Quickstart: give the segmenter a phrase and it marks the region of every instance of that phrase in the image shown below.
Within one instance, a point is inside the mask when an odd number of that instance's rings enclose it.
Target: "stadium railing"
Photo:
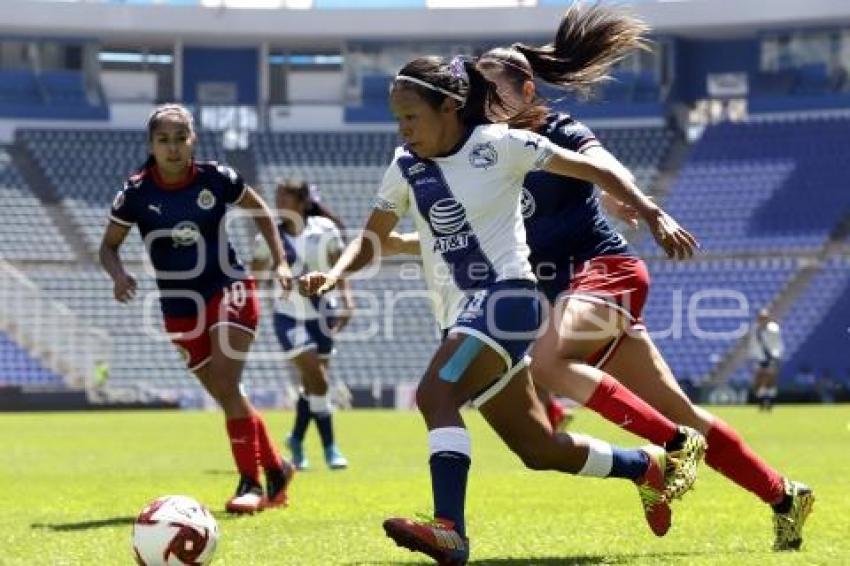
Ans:
[[[50,299],[23,273],[4,260],[0,260],[0,326],[12,338],[24,347],[50,370],[64,377],[66,387],[89,390],[94,387],[95,364],[109,362],[111,350],[111,340],[109,334],[98,328],[81,323],[76,314],[62,304]]]

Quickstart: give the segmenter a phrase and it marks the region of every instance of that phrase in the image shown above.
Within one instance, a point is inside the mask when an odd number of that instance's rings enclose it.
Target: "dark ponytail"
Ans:
[[[512,49],[523,55],[528,62],[536,78],[586,96],[599,84],[610,79],[609,72],[611,67],[635,49],[649,50],[648,40],[644,36],[650,30],[644,21],[619,9],[603,6],[597,3],[589,4],[575,3],[565,12],[552,43],[543,46],[535,47],[519,43],[513,44]]]

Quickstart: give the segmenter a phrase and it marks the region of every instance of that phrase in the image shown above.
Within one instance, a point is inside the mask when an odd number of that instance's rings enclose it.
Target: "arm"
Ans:
[[[604,209],[609,215],[622,221],[635,230],[638,226],[639,217],[635,209],[604,191],[600,192],[600,201]],[[606,163],[612,168],[619,168],[622,174],[628,178],[634,183],[635,179],[631,172],[614,156],[602,146],[593,146],[581,152],[582,154]]]
[[[680,227],[677,222],[638,189],[625,168],[618,168],[597,158],[586,156],[555,146],[553,154],[546,164],[544,170],[554,174],[582,179],[595,184],[616,198],[635,209],[640,216],[646,222],[659,245],[663,248],[669,257],[684,259],[693,255],[694,249],[698,247],[696,240],[688,231]]]
[[[238,202],[238,206],[250,210],[257,226],[268,246],[270,254],[270,267],[275,270],[275,275],[284,290],[290,289],[292,277],[288,265],[285,260],[285,253],[271,211],[263,200],[252,187],[246,187],[244,195]]]
[[[350,283],[347,279],[340,279],[337,284],[337,288],[340,292],[341,300],[341,306],[337,313],[337,322],[333,329],[335,333],[339,333],[349,322],[353,314],[355,307],[352,293]]]
[[[384,247],[390,233],[398,222],[399,218],[394,212],[377,209],[373,209],[362,231],[346,248],[328,273],[313,272],[302,276],[298,282],[302,293],[309,294],[322,294],[332,289],[344,275],[354,273],[367,265],[378,255],[379,251],[376,246]]]
[[[262,234],[257,234],[256,241],[252,257],[249,266],[250,272],[255,276],[260,292],[260,297],[265,308],[267,303],[271,304],[273,301],[273,291],[272,293],[273,282],[268,276],[271,265],[271,255],[267,244]]]
[[[125,270],[123,263],[120,257],[119,249],[129,232],[130,227],[110,221],[104,233],[99,249],[99,257],[101,265],[111,278],[113,282],[113,293],[116,300],[122,303],[126,303],[134,298],[137,288],[137,284],[135,278]]]
[[[381,250],[382,256],[386,257],[403,254],[412,255],[421,255],[421,249],[418,232],[400,233],[392,230],[389,235]]]

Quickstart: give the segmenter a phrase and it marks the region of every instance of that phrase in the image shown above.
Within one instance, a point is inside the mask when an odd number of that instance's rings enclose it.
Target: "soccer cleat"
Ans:
[[[661,537],[667,533],[671,525],[672,513],[665,496],[667,485],[665,472],[667,464],[667,453],[663,448],[652,445],[640,448],[648,457],[649,465],[643,476],[635,481],[644,511],[645,518],[650,528],[655,535]]]
[[[280,469],[265,470],[266,482],[266,496],[262,505],[267,508],[284,507],[288,506],[288,489],[292,482],[296,473],[296,468],[286,460],[282,460]]]
[[[298,471],[303,471],[309,469],[310,465],[309,462],[304,453],[303,446],[303,441],[296,439],[291,435],[287,437],[286,444],[290,451],[292,458],[292,463]]]
[[[774,513],[773,517],[775,536],[773,551],[780,551],[799,550],[803,542],[802,531],[806,521],[813,508],[815,497],[811,488],[802,483],[783,479],[786,494],[792,498],[791,509],[786,513]]]
[[[230,513],[245,514],[252,514],[262,510],[264,506],[264,496],[262,486],[255,480],[246,476],[241,476],[235,495],[229,499],[225,505],[225,510]]]
[[[325,460],[328,467],[332,470],[340,470],[348,468],[348,461],[339,450],[335,444],[324,447],[324,452]]]
[[[418,521],[402,518],[391,518],[384,521],[383,526],[387,536],[393,540],[398,546],[406,548],[414,552],[421,552],[431,557],[441,566],[462,566],[468,563],[469,556],[469,542],[467,538],[463,537],[454,529],[454,525],[450,520],[436,519],[428,521]]]
[[[684,435],[684,439],[680,446],[668,450],[667,467],[665,474],[667,486],[665,490],[665,499],[669,502],[675,499],[679,499],[692,488],[697,477],[698,467],[706,452],[707,444],[704,436],[690,427],[680,426],[679,431]]]

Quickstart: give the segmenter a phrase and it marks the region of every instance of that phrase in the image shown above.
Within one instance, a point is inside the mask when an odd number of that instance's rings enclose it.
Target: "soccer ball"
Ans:
[[[207,565],[212,561],[219,535],[218,526],[214,518],[207,508],[189,496],[171,495],[157,498],[144,507],[134,523],[131,541],[136,562],[141,566],[158,566]]]

